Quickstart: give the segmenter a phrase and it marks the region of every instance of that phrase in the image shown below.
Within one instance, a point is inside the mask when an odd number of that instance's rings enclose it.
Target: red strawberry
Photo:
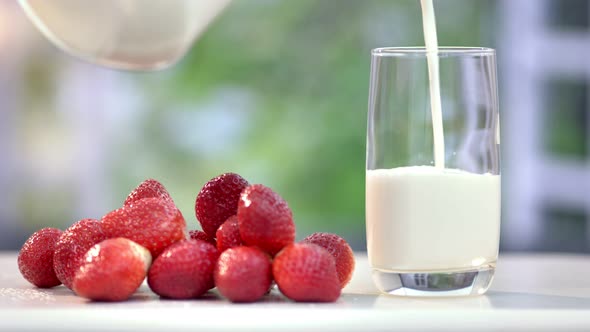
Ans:
[[[186,223],[181,213],[177,208],[172,201],[153,197],[143,199],[136,201],[132,204],[113,211],[109,213],[102,218],[103,229],[105,233],[109,238],[122,237],[129,239],[148,249],[154,258],[158,256],[165,248],[174,243],[186,238]]]
[[[215,233],[220,225],[231,216],[237,213],[238,200],[243,189],[248,186],[248,182],[238,174],[232,173],[225,173],[208,181],[200,191],[196,199],[195,206],[196,216],[200,223],[204,232],[211,237],[215,237]]]
[[[334,257],[337,271],[342,289],[349,282],[352,277],[355,265],[355,261],[353,251],[347,242],[341,237],[335,234],[318,232],[320,233],[314,233],[305,238],[302,242],[312,243],[320,246],[327,250]]]
[[[75,223],[67,229],[63,233],[59,238],[56,244],[53,259],[53,265],[57,278],[67,287],[72,289],[72,285],[75,274],[82,263],[83,258],[86,253],[91,247],[107,238],[103,232],[100,221],[93,219],[84,219]]]
[[[202,295],[210,289],[214,287],[213,276],[214,267],[219,255],[217,249],[210,243],[200,240],[185,240],[174,244],[165,250],[154,262],[148,273],[148,284],[152,291],[163,297],[178,299],[185,299],[198,297]]]
[[[264,252],[254,247],[241,246],[228,249],[221,254],[217,263],[214,274],[215,285],[221,294],[233,302],[252,302],[261,298],[267,291],[271,285],[272,277],[272,270],[270,257]]]
[[[238,206],[238,212],[237,214],[240,234],[243,241],[246,245],[256,246],[272,255],[274,255],[284,247],[294,242],[295,236],[295,227],[292,216],[292,213],[285,200],[271,189],[261,184],[257,184],[248,187],[242,192]]]
[[[189,231],[189,238],[195,240],[202,240],[210,243],[217,247],[217,243],[216,239],[211,237],[204,232],[200,230],[193,230]]]
[[[116,238],[103,241],[93,247],[86,253],[82,264],[76,274],[73,281],[73,289],[78,295],[92,300],[103,301],[122,301],[127,299],[139,288],[146,276],[147,271],[151,263],[151,255],[147,249],[130,240],[123,238]]]
[[[42,288],[49,288],[62,284],[55,274],[53,267],[53,257],[56,243],[63,231],[55,228],[44,228],[32,234],[24,244],[19,253],[17,261],[19,269],[24,278],[35,286]]]
[[[236,216],[231,216],[219,227],[216,233],[217,243],[217,248],[220,253],[226,250],[226,249],[242,245],[242,241],[240,236],[238,224],[238,220]]]
[[[295,243],[283,249],[275,258],[273,262],[273,276],[281,292],[286,296],[294,301],[315,302],[332,302],[337,300],[340,295],[341,290],[340,283],[336,269],[334,259],[328,251],[317,245],[309,243]]]
[[[163,199],[172,201],[172,199],[168,192],[162,184],[156,180],[152,179],[148,179],[143,182],[129,194],[124,203],[124,205],[129,205],[134,202],[142,199],[147,198],[155,197]]]

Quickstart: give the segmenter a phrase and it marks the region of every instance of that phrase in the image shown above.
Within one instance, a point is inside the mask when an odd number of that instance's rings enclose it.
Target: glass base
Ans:
[[[373,269],[373,281],[379,290],[392,295],[403,296],[430,297],[451,296],[471,296],[484,294],[490,286],[495,272],[495,266],[489,265],[474,269],[448,272],[448,271],[439,272],[435,271],[423,272],[396,272],[378,269]]]

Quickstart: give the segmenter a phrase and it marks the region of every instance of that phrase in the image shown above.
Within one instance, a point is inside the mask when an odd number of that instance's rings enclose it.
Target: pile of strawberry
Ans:
[[[259,299],[269,292],[274,281],[285,296],[294,301],[332,302],[338,299],[342,289],[351,279],[355,263],[351,248],[345,240],[335,234],[315,233],[295,244],[295,227],[291,211],[284,199],[270,188],[259,184],[251,185],[242,177],[234,173],[225,173],[207,182],[196,197],[195,212],[202,229],[188,232],[185,219],[162,184],[152,179],[146,180],[130,193],[122,207],[110,212],[99,220],[89,219],[80,220],[64,231],[53,228],[44,228],[33,234],[22,247],[18,257],[18,266],[25,279],[38,287],[47,288],[63,284],[80,296],[97,301],[120,301],[128,299],[140,286],[146,278],[150,289],[161,297],[177,299],[198,298],[215,286],[221,295],[233,302],[251,302]]]

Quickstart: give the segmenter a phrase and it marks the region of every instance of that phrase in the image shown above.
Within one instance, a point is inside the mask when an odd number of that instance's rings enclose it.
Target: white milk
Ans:
[[[486,265],[494,265],[498,254],[500,222],[500,175],[475,174],[457,170],[443,169],[430,166],[414,166],[389,169],[367,170],[366,179],[366,212],[368,255],[372,268],[398,272],[410,272],[451,270],[465,270]]]
[[[431,115],[433,127],[433,135],[434,157],[435,166],[439,168],[445,168],[445,152],[444,133],[441,102],[439,69],[438,48],[438,42],[437,37],[435,15],[432,0],[421,0],[421,4],[423,21],[423,27],[428,69],[431,110]]]

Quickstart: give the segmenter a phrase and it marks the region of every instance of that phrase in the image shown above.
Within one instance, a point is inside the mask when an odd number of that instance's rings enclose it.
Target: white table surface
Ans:
[[[0,331],[36,330],[41,331],[162,331],[172,329],[190,331],[243,331],[247,330],[296,331],[307,330],[330,331],[494,331],[590,331],[590,256],[576,255],[501,255],[494,283],[486,295],[462,298],[404,298],[380,294],[372,284],[365,253],[357,253],[357,267],[351,283],[344,289],[341,297],[337,302],[328,304],[292,303],[275,291],[261,302],[250,304],[232,304],[220,298],[214,291],[204,299],[179,301],[160,299],[144,284],[136,295],[129,301],[118,303],[94,303],[75,296],[63,286],[50,289],[37,289],[26,282],[19,274],[16,261],[16,253],[0,253]]]

